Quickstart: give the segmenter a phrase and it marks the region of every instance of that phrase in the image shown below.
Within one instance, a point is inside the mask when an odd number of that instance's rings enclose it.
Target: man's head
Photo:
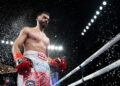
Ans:
[[[41,28],[46,28],[49,22],[50,14],[47,12],[43,12],[41,13],[37,16],[36,20],[38,24]]]

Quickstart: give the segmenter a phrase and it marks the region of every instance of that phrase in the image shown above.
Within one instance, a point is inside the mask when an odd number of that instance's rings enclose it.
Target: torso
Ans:
[[[35,28],[30,28],[29,32],[27,33],[27,37],[24,43],[24,51],[32,50],[35,51],[41,52],[46,54],[46,50],[48,45],[49,45],[49,39],[45,34],[45,33]]]

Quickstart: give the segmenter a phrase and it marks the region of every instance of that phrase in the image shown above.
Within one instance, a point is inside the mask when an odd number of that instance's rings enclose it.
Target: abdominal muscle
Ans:
[[[37,42],[34,40],[29,40],[29,39],[25,42],[24,47],[24,51],[28,51],[31,50],[41,52],[45,54],[46,54],[46,50],[47,46],[41,41],[42,42]]]

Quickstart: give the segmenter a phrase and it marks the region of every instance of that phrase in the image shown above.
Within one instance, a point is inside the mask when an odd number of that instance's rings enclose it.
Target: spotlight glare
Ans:
[[[98,18],[96,17],[98,16],[94,15],[94,19]]]
[[[55,48],[55,46],[53,45],[51,45],[51,50],[54,50]]]
[[[96,15],[99,15],[101,13],[98,11],[96,11]]]
[[[103,8],[104,7],[100,6],[99,9],[102,10]]]
[[[91,19],[92,24],[94,21],[94,19]]]
[[[64,47],[60,46],[59,45],[58,50],[62,51],[60,50],[63,50],[63,48]]]
[[[59,47],[55,46],[55,50],[58,50],[58,48]]]
[[[86,32],[86,29],[84,29],[84,32]]]
[[[6,44],[9,44],[8,40],[7,42],[6,40]]]
[[[86,26],[86,29],[89,29],[89,26]]]
[[[13,41],[11,41],[10,44],[13,45]]]
[[[89,26],[91,26],[91,23],[88,23]]]
[[[83,32],[80,34],[84,36],[84,33]]]
[[[5,43],[4,39],[3,41],[2,39],[1,43]]]
[[[83,29],[83,33],[82,31],[81,35],[85,35],[85,33],[87,30],[88,29],[89,29],[92,24],[93,23],[94,23],[98,16],[99,14],[100,16],[101,11],[102,11],[104,6],[102,5],[107,5],[107,2],[105,1],[103,1],[101,6],[99,6],[98,10],[96,10],[95,14],[88,24],[89,25],[84,28],[86,29]]]
[[[105,1],[103,1],[103,5],[107,5],[107,2]]]

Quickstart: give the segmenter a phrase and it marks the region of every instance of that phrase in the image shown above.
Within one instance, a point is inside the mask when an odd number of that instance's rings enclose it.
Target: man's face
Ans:
[[[42,28],[46,28],[49,22],[49,16],[48,15],[43,13],[42,15],[41,13],[41,15],[37,17],[37,21],[38,21],[41,27]]]

